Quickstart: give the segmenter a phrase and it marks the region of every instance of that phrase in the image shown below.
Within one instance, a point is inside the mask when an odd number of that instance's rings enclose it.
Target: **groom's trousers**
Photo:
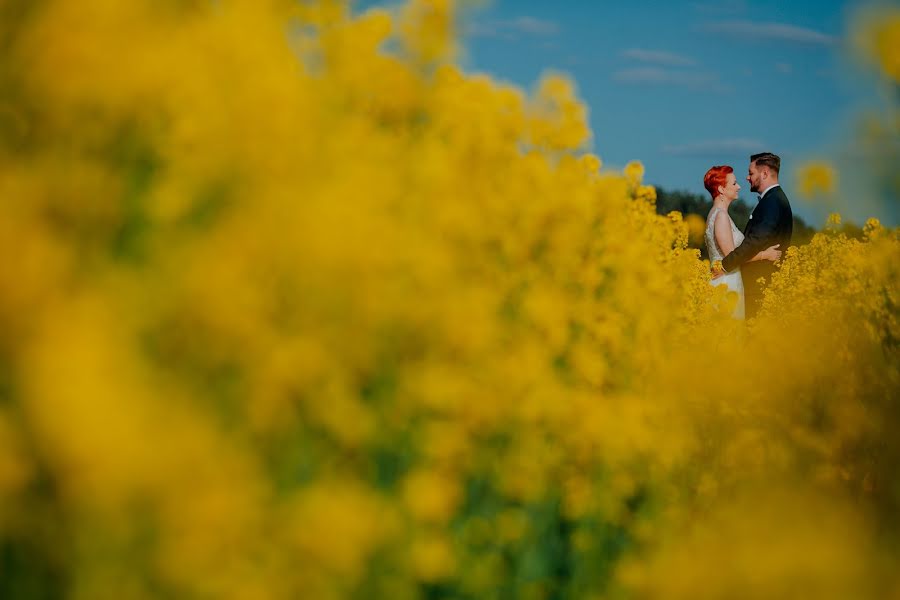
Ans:
[[[741,271],[745,297],[745,314],[748,319],[756,316],[761,306],[765,287],[771,282],[771,278],[776,269],[773,262],[768,261],[755,261],[746,263],[741,266]],[[764,283],[760,283],[760,278],[764,279]]]

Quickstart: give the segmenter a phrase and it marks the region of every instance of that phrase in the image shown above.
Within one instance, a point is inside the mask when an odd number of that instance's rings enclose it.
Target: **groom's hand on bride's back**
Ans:
[[[766,261],[775,262],[780,260],[783,254],[780,249],[780,244],[777,244],[757,253],[750,261]],[[727,274],[723,266],[722,261],[713,261],[710,266],[710,270],[711,280],[714,280]]]
[[[782,256],[783,252],[777,248],[780,248],[780,243],[770,247],[760,253],[762,259],[774,262],[780,260]]]
[[[765,261],[774,262],[780,260],[783,253],[780,249],[780,243],[767,248],[764,250],[760,251],[750,259],[750,262],[757,261]]]

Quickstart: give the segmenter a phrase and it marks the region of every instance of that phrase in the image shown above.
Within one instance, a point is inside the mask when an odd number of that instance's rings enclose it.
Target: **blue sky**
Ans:
[[[485,72],[496,78],[531,90],[544,72],[563,72],[572,77],[589,110],[594,137],[591,147],[609,168],[619,168],[632,158],[644,162],[647,183],[704,194],[701,177],[713,164],[730,164],[743,176],[750,153],[769,150],[783,157],[782,181],[798,214],[818,227],[833,208],[858,222],[871,215],[895,221],[874,203],[846,202],[838,206],[802,202],[792,188],[793,169],[807,159],[839,159],[845,153],[861,108],[879,105],[877,87],[873,78],[863,74],[848,52],[848,23],[862,2],[845,0],[761,0],[633,1],[575,0],[568,1],[496,0],[466,11],[463,22],[464,52],[459,61],[468,72]],[[859,179],[841,169],[841,199],[854,194]],[[748,185],[741,196],[753,204]],[[358,8],[387,3],[368,0]]]

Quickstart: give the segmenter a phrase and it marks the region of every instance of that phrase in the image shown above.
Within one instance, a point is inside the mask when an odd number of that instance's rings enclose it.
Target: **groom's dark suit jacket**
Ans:
[[[756,281],[763,276],[768,284],[775,267],[772,261],[757,261],[749,262],[757,253],[775,244],[780,244],[779,250],[786,251],[791,241],[793,225],[793,214],[788,200],[781,187],[777,186],[767,191],[754,209],[744,230],[744,241],[721,261],[725,270],[730,272],[740,267],[744,286],[746,313],[747,317],[755,316],[762,298],[763,286]]]

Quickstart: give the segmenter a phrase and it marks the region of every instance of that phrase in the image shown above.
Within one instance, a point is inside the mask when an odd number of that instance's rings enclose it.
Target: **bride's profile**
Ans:
[[[707,217],[705,239],[710,262],[714,266],[744,241],[744,236],[735,224],[728,212],[728,208],[737,198],[741,188],[737,181],[733,168],[727,165],[711,167],[704,177],[704,186],[712,197],[713,205]],[[744,319],[745,313],[744,288],[740,268],[731,272],[718,274],[711,281],[713,286],[724,285],[739,296],[732,315],[735,319]],[[782,253],[776,245],[758,253],[751,259],[752,261],[765,260],[774,261],[780,259]]]

